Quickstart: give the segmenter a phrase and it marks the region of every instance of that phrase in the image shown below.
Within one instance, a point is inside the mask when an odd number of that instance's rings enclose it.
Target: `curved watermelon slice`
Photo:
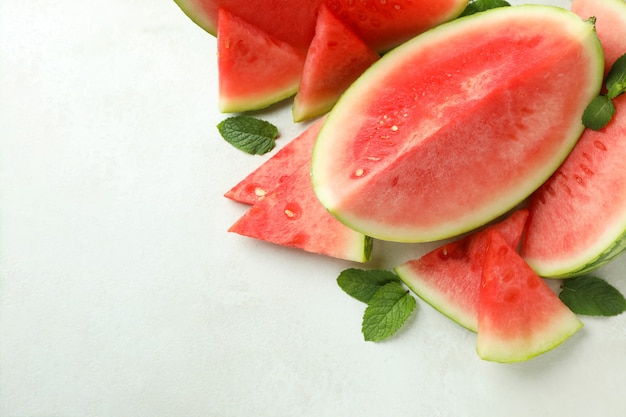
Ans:
[[[265,107],[295,94],[298,89],[305,58],[303,54],[289,44],[274,38],[253,25],[223,9],[219,9],[219,27],[217,36],[219,97],[218,103],[220,111],[225,113],[246,111]]]
[[[483,225],[512,208],[527,197],[553,173],[571,150],[583,130],[581,116],[585,107],[599,92],[603,74],[602,50],[592,24],[563,9],[548,6],[527,5],[493,9],[441,25],[389,52],[367,70],[347,91],[331,111],[315,145],[312,166],[312,178],[317,196],[326,208],[349,227],[378,239],[411,242],[436,240],[457,235]]]
[[[605,58],[605,73],[607,73],[615,61],[626,52],[626,1],[622,0],[572,0],[571,10],[582,18],[596,17],[596,30],[603,46]]]
[[[617,111],[610,123],[600,131],[586,129],[574,149],[560,168],[531,198],[528,232],[522,246],[522,255],[538,274],[545,277],[570,277],[585,274],[605,264],[626,250],[626,172],[623,167],[626,156],[626,96],[622,95],[613,100]],[[626,2],[619,0],[608,0],[600,2],[591,0],[574,0],[571,7],[584,18],[597,15],[595,26],[605,51],[606,66],[610,67],[617,57],[626,52]]]
[[[574,313],[567,308],[550,288],[524,261],[497,231],[491,231],[488,236],[488,247],[484,262],[479,299],[477,345],[477,352],[482,359],[499,362],[515,362],[530,359],[559,345],[581,328],[583,324]]]
[[[309,173],[309,159],[307,155],[305,161],[289,173],[275,173],[276,177],[270,177],[271,170],[262,170],[261,175],[251,176],[250,183],[260,184],[263,190],[268,190],[275,186],[272,190],[265,193],[253,205],[228,231],[284,246],[297,248],[310,252],[357,262],[364,262],[368,260],[372,249],[372,239],[348,228],[338,221],[321,206],[312,189]],[[319,128],[320,120],[300,137],[298,153],[304,155],[307,148],[309,156],[314,142],[310,140]],[[283,164],[281,162],[273,163],[271,159],[267,162],[272,169]],[[251,189],[244,185],[242,191]]]
[[[560,168],[531,198],[528,231],[522,246],[522,256],[540,276],[565,278],[585,274],[605,264],[626,250],[626,172],[623,165],[626,160],[626,94],[615,98],[616,113],[610,123],[600,131],[586,130],[574,149]]]
[[[487,247],[487,237],[490,231],[495,230],[499,232],[510,246],[517,247],[523,232],[528,213],[524,208],[514,212],[504,220],[456,241],[444,245],[430,252],[418,259],[408,261],[394,269],[403,282],[417,295],[436,309],[464,327],[474,332],[478,331],[478,305],[480,285],[483,265]]]
[[[273,156],[224,194],[226,198],[246,204],[254,204],[264,199],[267,194],[274,190],[282,183],[290,179],[290,175],[304,165],[308,167],[314,142],[326,118],[322,117],[310,125],[304,132],[284,146]]]
[[[294,99],[293,112],[293,117],[296,122],[315,117],[328,112],[351,83],[379,58],[378,53],[373,50],[350,29],[332,14],[323,3],[319,11],[315,35],[308,50],[299,90]]]
[[[327,5],[333,13],[353,28],[365,42],[377,51],[386,51],[441,23],[451,20],[460,15],[468,4],[468,0],[395,0],[391,1],[381,0],[326,0]]]

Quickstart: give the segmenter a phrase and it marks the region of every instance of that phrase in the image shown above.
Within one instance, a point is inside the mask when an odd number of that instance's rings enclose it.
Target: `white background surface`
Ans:
[[[216,40],[195,26],[171,0],[29,0],[1,0],[0,5],[0,417],[243,416],[550,416],[623,416],[626,405],[626,315],[608,319],[583,318],[586,327],[559,348],[524,364],[502,365],[480,361],[475,352],[475,337],[419,301],[415,316],[397,336],[378,344],[363,342],[359,327],[364,306],[341,292],[335,280],[340,271],[354,265],[228,234],[226,230],[246,209],[221,195],[268,157],[244,155],[222,141],[214,126],[225,117],[216,110]],[[370,267],[391,267],[433,246],[378,243]],[[291,123],[289,102],[258,114],[280,127],[279,148],[305,127]],[[598,272],[626,294],[625,258]]]

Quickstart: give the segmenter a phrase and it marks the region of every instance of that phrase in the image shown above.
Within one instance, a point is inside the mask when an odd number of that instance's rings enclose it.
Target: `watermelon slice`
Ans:
[[[315,192],[324,206],[346,225],[374,238],[404,242],[430,241],[455,236],[485,224],[519,204],[544,182],[559,166],[573,147],[583,130],[581,116],[586,105],[599,93],[604,69],[602,50],[592,24],[561,8],[534,4],[493,9],[441,25],[389,52],[367,70],[344,94],[330,113],[317,139],[313,154],[312,175]]]
[[[267,194],[275,189],[283,182],[289,179],[291,174],[298,170],[301,166],[309,164],[314,142],[324,122],[324,116],[311,124],[305,131],[282,148],[274,155],[227,192],[224,197],[246,204],[254,204],[264,199]]]
[[[379,59],[379,55],[360,39],[355,33],[332,14],[323,3],[319,11],[315,34],[307,54],[299,90],[294,99],[293,117],[296,122],[315,117],[328,112],[348,86],[372,64]]]
[[[274,38],[257,27],[223,9],[219,9],[219,27],[217,36],[219,97],[218,104],[221,111],[225,113],[246,111],[265,107],[295,94],[298,88],[304,64],[304,55],[289,44]]]
[[[572,0],[571,11],[584,18],[596,17],[596,29],[604,49],[605,61],[605,74],[617,59],[626,52],[626,1],[622,0]]]
[[[305,163],[299,166],[292,172],[277,180],[267,177],[263,178],[266,190],[275,184],[279,184],[273,190],[267,193],[252,206],[228,231],[284,246],[293,247],[314,253],[357,262],[366,262],[369,258],[372,246],[372,239],[345,226],[328,213],[318,201],[312,189],[309,173],[309,157]],[[310,131],[304,140],[313,136],[314,131]],[[312,143],[308,143],[309,155],[312,149]]]
[[[468,0],[395,0],[391,1],[381,0],[327,0],[326,2],[335,15],[352,27],[372,48],[381,51],[386,51],[437,25],[454,18],[460,15],[467,5]]]
[[[478,328],[478,303],[483,264],[487,246],[487,235],[492,230],[497,230],[506,240],[509,245],[516,247],[523,232],[528,213],[524,208],[514,212],[504,220],[460,239],[446,244],[430,252],[418,259],[408,261],[394,269],[403,282],[417,295],[439,311],[461,325],[472,331],[476,332]]]
[[[488,247],[483,267],[481,286],[479,297],[477,351],[482,359],[499,362],[515,362],[529,359],[556,347],[580,329],[583,325],[576,315],[570,311],[544,281],[533,271],[497,231],[490,231],[488,238]]]
[[[621,95],[614,100],[616,112],[611,122],[600,131],[586,130],[571,153],[561,167],[531,198],[528,232],[522,246],[522,255],[538,274],[545,277],[570,277],[585,274],[605,264],[626,250],[626,172],[623,167],[626,156],[626,95]],[[626,52],[626,2],[619,0],[596,1],[592,0],[575,0],[571,7],[583,17],[597,16],[596,28],[605,51],[606,66],[610,66],[618,56]]]

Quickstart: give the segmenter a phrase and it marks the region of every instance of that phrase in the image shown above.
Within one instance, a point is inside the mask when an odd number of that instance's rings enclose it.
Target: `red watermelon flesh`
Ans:
[[[366,43],[378,51],[384,51],[400,44],[436,25],[452,19],[461,14],[468,2],[467,0],[364,0],[357,1],[351,0],[326,0],[326,4],[333,13],[353,28]]]
[[[517,247],[518,243],[523,232],[528,213],[524,208],[514,212],[504,220],[479,231],[473,233],[461,239],[444,245],[418,259],[411,260],[395,268],[395,271],[403,281],[414,293],[451,319],[472,331],[476,332],[478,327],[478,304],[482,267],[487,247],[487,234],[492,230],[498,231],[512,247]]]
[[[325,118],[320,118],[308,127],[305,131],[282,148],[273,156],[246,177],[226,193],[224,197],[246,204],[254,204],[264,199],[266,195],[275,189],[283,182],[290,179],[290,176],[302,166],[309,163],[314,142],[324,122]]]
[[[284,246],[297,248],[310,252],[358,262],[368,261],[371,251],[372,239],[348,228],[337,220],[324,209],[315,196],[310,182],[308,158],[306,163],[300,166],[293,172],[282,179],[274,190],[266,194],[263,199],[256,202],[228,231]],[[313,149],[311,142],[309,152]]]
[[[479,299],[477,345],[477,352],[482,359],[499,362],[515,362],[529,359],[556,347],[580,329],[583,324],[549,287],[525,262],[519,255],[497,231],[491,231],[487,238],[488,245],[483,267]]]
[[[572,0],[571,10],[576,14],[585,19],[592,17],[596,17],[596,30],[603,46],[605,58],[605,73],[607,73],[615,61],[626,52],[626,1],[622,0]]]
[[[305,59],[303,54],[286,42],[278,40],[257,27],[225,10],[219,9],[219,24],[217,37],[218,63],[219,107],[222,112],[238,112],[262,108],[291,96],[297,92]]]
[[[321,115],[330,110],[340,96],[355,79],[380,57],[378,53],[372,49],[349,28],[333,15],[323,3],[318,15],[315,35],[308,50],[299,90],[294,100],[293,115],[295,122],[300,121]]]

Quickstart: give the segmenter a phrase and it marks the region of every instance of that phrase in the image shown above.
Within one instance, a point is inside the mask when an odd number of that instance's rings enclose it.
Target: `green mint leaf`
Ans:
[[[337,279],[338,284],[347,294],[360,301],[368,303],[372,297],[381,287],[390,282],[395,282],[400,283],[400,278],[391,271],[381,270],[365,270],[352,268],[342,271]]]
[[[459,17],[468,16],[473,14],[500,7],[506,7],[511,5],[507,1],[501,0],[473,0],[468,4],[462,13]]]
[[[600,95],[591,101],[585,110],[582,117],[582,121],[585,126],[586,127],[593,130],[599,130],[606,126],[609,123],[615,112],[615,107],[612,101],[608,96]]]
[[[278,135],[278,131],[276,127],[268,122],[248,116],[241,115],[228,118],[219,123],[217,127],[222,137],[229,143],[235,147],[247,153],[260,155],[271,151],[275,146],[275,139]]]
[[[625,92],[626,92],[626,54],[624,54],[615,61],[607,75],[605,82],[606,87],[608,90],[607,96],[612,99]]]
[[[390,282],[381,287],[371,298],[363,316],[362,329],[365,341],[381,341],[393,335],[405,322],[412,313],[416,306],[416,301],[410,294],[400,283],[394,282]]]
[[[615,288],[602,279],[590,275],[564,280],[559,297],[574,313],[583,315],[598,316],[614,316],[619,314],[626,310],[626,300],[622,294]]]

